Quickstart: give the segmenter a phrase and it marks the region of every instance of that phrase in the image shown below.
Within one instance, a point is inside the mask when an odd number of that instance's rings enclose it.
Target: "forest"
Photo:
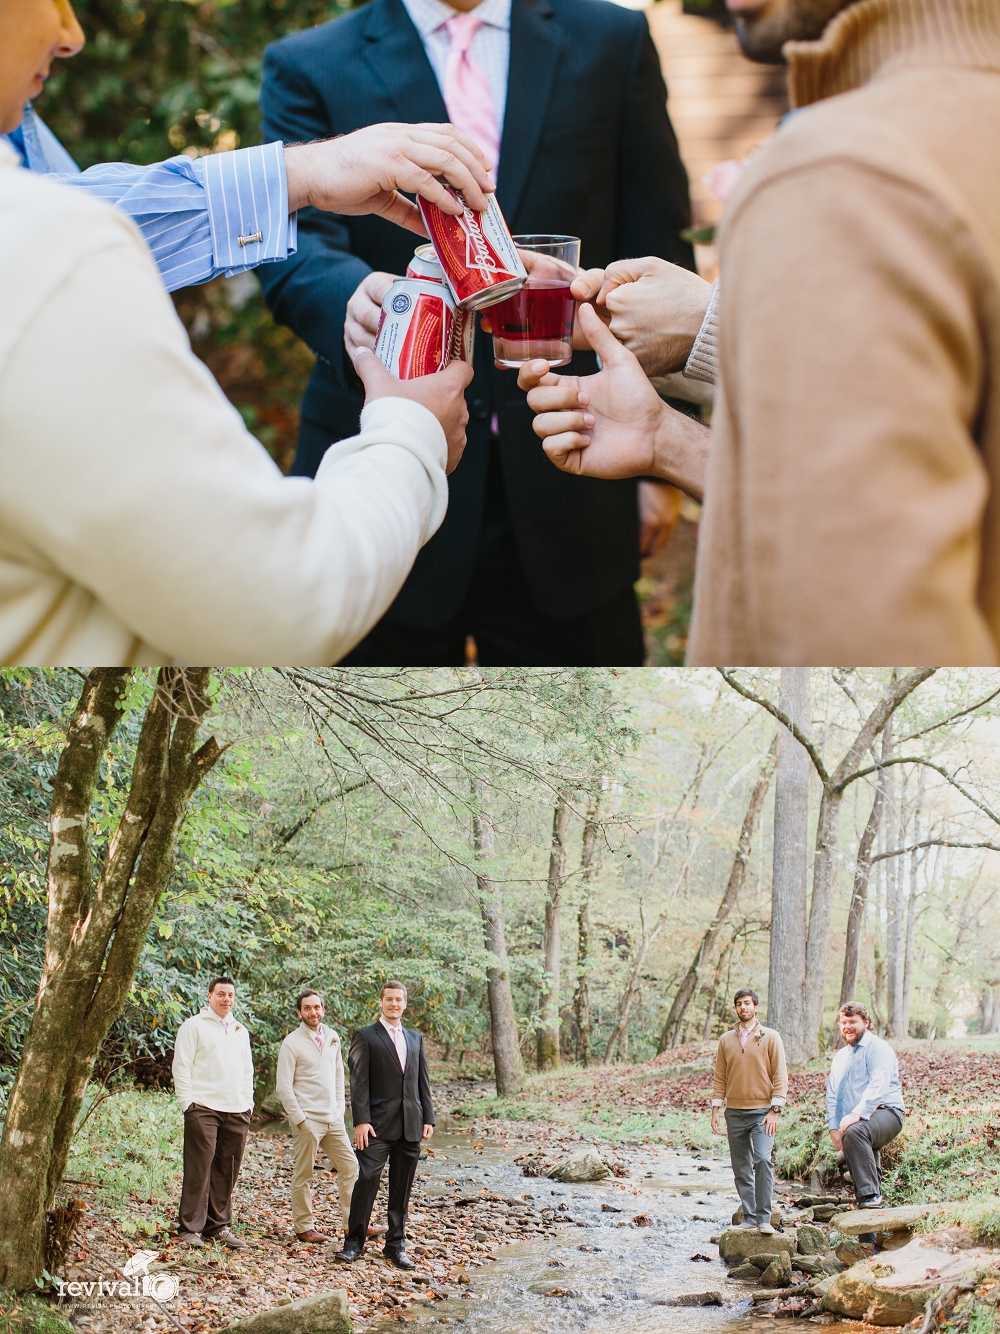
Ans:
[[[1000,944],[994,929],[1000,844],[1000,780],[994,759],[1000,675],[991,671],[858,669],[664,670],[324,670],[6,671],[0,679],[3,878],[0,896],[0,1094],[5,1115],[0,1222],[10,1215],[17,1124],[50,1118],[52,1158],[37,1180],[37,1216],[52,1203],[79,1119],[94,1098],[125,1087],[166,1090],[175,1029],[202,1004],[208,978],[224,972],[236,979],[239,1015],[252,1033],[259,1101],[273,1089],[277,1045],[295,1024],[294,997],[306,985],[323,990],[329,1022],[346,1036],[370,1021],[382,980],[402,977],[410,991],[409,1022],[429,1038],[434,1059],[455,1078],[494,1080],[498,1096],[514,1096],[536,1071],[623,1067],[719,1034],[732,1022],[731,993],[743,985],[760,992],[767,1022],[782,1030],[792,1064],[802,1066],[834,1045],[834,1013],[844,997],[870,1004],[880,1033],[898,1041],[1000,1033]]]

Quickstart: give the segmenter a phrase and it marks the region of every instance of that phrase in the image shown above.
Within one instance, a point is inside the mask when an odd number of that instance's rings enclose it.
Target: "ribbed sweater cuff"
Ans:
[[[720,291],[719,280],[715,280],[708,307],[683,372],[685,377],[712,384],[716,384],[717,376],[718,354],[717,346],[718,334],[718,304]]]

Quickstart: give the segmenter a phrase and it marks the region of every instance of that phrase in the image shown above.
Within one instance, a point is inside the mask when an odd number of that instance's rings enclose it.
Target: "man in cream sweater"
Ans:
[[[787,1096],[787,1069],[782,1039],[776,1031],[762,1027],[758,1021],[759,998],[753,990],[746,987],[737,991],[734,1000],[738,1023],[721,1038],[716,1057],[712,1107],[712,1132],[721,1135],[720,1115],[724,1106],[732,1166],[743,1210],[743,1227],[765,1234],[772,1234],[771,1215],[774,1173],[772,1151],[778,1118]]]
[[[231,1232],[232,1194],[239,1171],[253,1108],[253,1067],[248,1030],[232,1017],[236,986],[229,977],[216,977],[208,987],[208,1005],[182,1024],[177,1034],[172,1068],[176,1095],[184,1116],[184,1172],[179,1214],[179,1240],[188,1246],[201,1247],[205,1241],[217,1241],[232,1249],[244,1249],[247,1243]]]
[[[337,1172],[340,1205],[345,1232],[354,1185],[359,1173],[357,1158],[345,1128],[345,1091],[342,1046],[337,1032],[321,1023],[325,1012],[321,995],[312,989],[300,994],[295,1008],[301,1025],[284,1039],[279,1052],[276,1090],[294,1134],[294,1165],[291,1191],[294,1227],[300,1242],[321,1242],[331,1238],[314,1227],[310,1184],[317,1148],[322,1148]]]

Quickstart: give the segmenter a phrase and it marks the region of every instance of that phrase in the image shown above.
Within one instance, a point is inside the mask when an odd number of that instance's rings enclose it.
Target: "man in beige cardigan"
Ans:
[[[1000,659],[1000,10],[994,0],[728,0],[744,48],[753,59],[787,63],[793,114],[751,161],[727,204],[720,237],[719,380],[709,452],[693,427],[659,406],[631,354],[622,349],[604,377],[547,379],[528,401],[548,418],[535,424],[558,466],[599,477],[654,473],[705,496],[689,657],[691,664],[996,664]],[[689,318],[680,352],[694,341]]]
[[[317,1150],[321,1148],[336,1170],[340,1204],[345,1231],[358,1170],[357,1158],[345,1128],[345,1090],[343,1053],[338,1033],[322,1023],[325,1011],[321,995],[310,988],[300,995],[295,1009],[301,1024],[283,1040],[279,1053],[276,1091],[293,1129],[294,1162],[291,1195],[294,1228],[300,1242],[330,1241],[330,1236],[315,1229],[310,1184]]]
[[[712,1132],[722,1135],[720,1119],[724,1108],[733,1171],[743,1210],[743,1227],[768,1235],[774,1232],[771,1222],[774,1171],[771,1153],[779,1116],[787,1095],[787,1069],[782,1039],[776,1031],[762,1027],[758,1021],[759,998],[751,988],[737,990],[734,1000],[738,1023],[719,1042],[715,1066],[712,1105]]]

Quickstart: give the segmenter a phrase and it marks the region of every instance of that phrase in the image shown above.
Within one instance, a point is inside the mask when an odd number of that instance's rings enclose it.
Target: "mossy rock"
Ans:
[[[74,1334],[73,1327],[67,1318],[57,1309],[35,1295],[17,1297],[7,1289],[0,1289],[0,1334]]]
[[[723,1231],[720,1235],[719,1245],[720,1257],[729,1267],[755,1256],[768,1253],[775,1253],[781,1250],[794,1254],[797,1249],[797,1233],[792,1230],[767,1236],[754,1231],[731,1228]]]

